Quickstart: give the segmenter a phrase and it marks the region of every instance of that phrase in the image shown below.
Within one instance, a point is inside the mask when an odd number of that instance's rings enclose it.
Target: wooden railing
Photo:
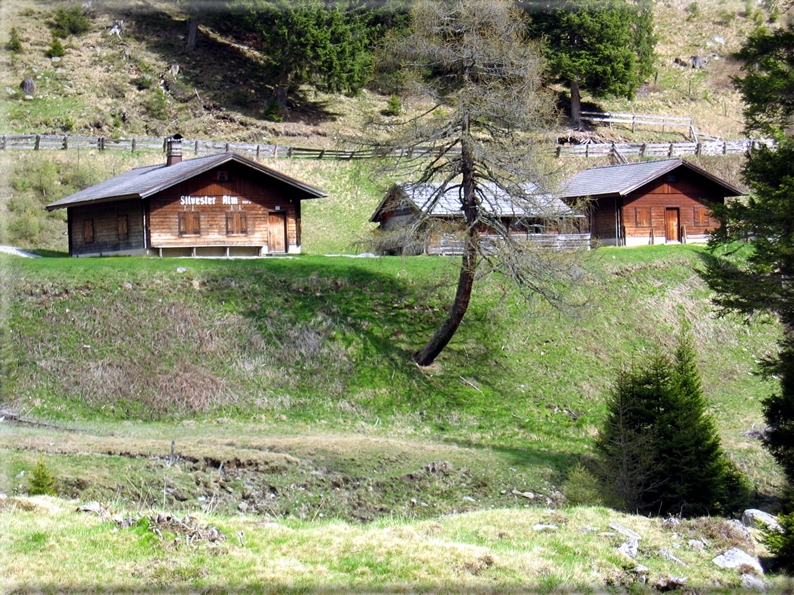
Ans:
[[[692,139],[697,140],[697,134],[694,127],[694,122],[692,117],[638,114],[630,113],[616,113],[583,111],[581,114],[581,119],[589,122],[606,123],[610,125],[615,124],[623,124],[629,126],[634,133],[638,125],[661,127],[662,132],[666,132],[667,128],[673,128],[678,127],[687,129]]]
[[[729,155],[746,153],[751,147],[763,145],[775,147],[773,139],[746,139],[735,141],[713,140],[700,142],[658,143],[594,143],[556,147],[556,156],[561,157],[583,157],[590,158],[615,156],[621,161],[629,157],[643,158],[674,157],[692,155]],[[305,148],[268,144],[234,143],[230,142],[183,139],[182,146],[185,157],[206,155],[231,151],[258,158],[351,160],[390,157],[414,157],[434,154],[437,150],[430,148],[418,148],[385,152],[372,149],[325,149]],[[165,140],[161,138],[119,138],[32,134],[10,135],[0,136],[0,149],[5,151],[18,150],[89,150],[127,152],[152,152],[165,150]]]

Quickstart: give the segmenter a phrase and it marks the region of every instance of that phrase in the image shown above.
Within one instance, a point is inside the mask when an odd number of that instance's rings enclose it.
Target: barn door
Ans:
[[[665,211],[665,233],[667,242],[676,242],[680,241],[679,228],[679,208],[667,208]]]
[[[287,245],[286,230],[286,212],[271,212],[269,215],[269,251],[272,252],[282,253],[286,252]]]

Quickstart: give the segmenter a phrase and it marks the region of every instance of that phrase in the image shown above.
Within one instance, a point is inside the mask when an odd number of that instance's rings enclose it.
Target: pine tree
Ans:
[[[620,373],[608,405],[608,416],[597,443],[604,470],[612,491],[628,509],[655,514],[702,514],[727,512],[742,505],[747,489],[737,471],[723,454],[713,420],[706,412],[707,402],[704,396],[690,336],[683,332],[672,358],[656,352],[649,360]]]
[[[654,50],[656,39],[653,28],[652,5],[646,0],[641,0],[635,4],[622,0],[569,0],[549,2],[545,8],[533,14],[530,29],[531,35],[544,41],[549,70],[553,77],[569,84],[571,91],[571,113],[572,125],[578,128],[581,124],[580,87],[590,90],[597,96],[614,95],[633,98],[635,91],[652,69],[655,57]],[[529,3],[533,10],[538,5]]]

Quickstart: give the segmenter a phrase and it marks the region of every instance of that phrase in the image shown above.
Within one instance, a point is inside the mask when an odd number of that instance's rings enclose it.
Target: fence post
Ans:
[[[68,150],[68,136],[64,134],[62,146],[63,150]]]
[[[640,149],[640,158],[645,158],[646,154],[647,145],[646,143],[642,143]]]
[[[292,158],[292,147],[288,147],[287,152],[287,158]]]
[[[194,155],[198,156],[199,152],[199,142],[197,139],[194,144]]]
[[[2,137],[2,150],[7,150],[7,137],[8,136],[4,135]]]
[[[702,144],[701,142],[697,142],[695,150],[695,154],[696,156],[700,156],[702,151]]]
[[[260,146],[258,143],[256,146],[256,159],[259,160],[260,158]]]
[[[636,114],[632,113],[632,133],[635,133],[636,129]]]
[[[40,148],[40,142],[41,138],[40,135],[37,134],[35,138],[34,149],[35,150],[39,150]]]
[[[98,145],[98,150],[103,151],[104,151],[105,147],[105,138],[103,137],[98,137],[97,141]]]
[[[674,144],[672,141],[669,146],[669,148],[668,157],[672,157],[674,153]]]

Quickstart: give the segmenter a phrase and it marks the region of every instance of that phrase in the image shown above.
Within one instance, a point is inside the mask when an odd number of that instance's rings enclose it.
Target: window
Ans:
[[[128,222],[128,215],[118,215],[117,222],[118,240],[123,241],[129,239]]]
[[[94,227],[93,220],[85,220],[83,227],[83,240],[85,244],[89,244],[95,242]]]
[[[229,172],[225,170],[219,170],[215,172],[215,180],[218,181],[229,181]]]
[[[697,227],[708,227],[711,223],[709,215],[709,210],[704,207],[694,207],[694,225]]]
[[[678,179],[675,173],[668,173],[667,175],[666,173],[664,180],[669,183],[676,182]]]
[[[247,213],[240,211],[226,213],[226,231],[227,235],[247,235],[248,231],[247,222]]]
[[[637,227],[652,227],[651,211],[651,207],[635,207],[635,222]]]
[[[198,212],[190,211],[187,211],[179,213],[179,236],[190,235],[201,235],[200,224],[200,215]]]

